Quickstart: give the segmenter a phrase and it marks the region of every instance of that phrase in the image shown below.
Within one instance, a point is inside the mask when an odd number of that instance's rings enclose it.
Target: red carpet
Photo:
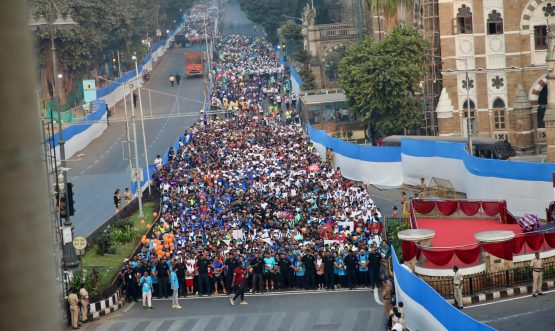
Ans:
[[[503,224],[495,220],[471,219],[442,219],[422,218],[417,220],[417,227],[421,229],[430,229],[435,230],[435,235],[432,241],[432,246],[448,247],[455,246],[467,245],[476,243],[474,236],[475,233],[483,231],[498,230],[508,230],[512,231],[516,234],[521,233],[520,225],[516,224]]]
[[[432,241],[432,246],[437,247],[447,247],[468,245],[477,243],[474,234],[481,231],[500,230],[508,230],[512,231],[516,234],[521,233],[520,225],[516,224],[503,224],[496,220],[478,219],[438,219],[426,218],[417,220],[417,226],[421,229],[430,229],[435,230],[435,235]],[[446,269],[451,268],[455,263],[455,255],[452,260],[446,265],[442,266],[437,266],[429,261],[424,261],[422,267]],[[456,260],[456,264],[460,267],[468,267],[476,264],[476,263],[468,265]],[[470,245],[469,249],[473,247]]]

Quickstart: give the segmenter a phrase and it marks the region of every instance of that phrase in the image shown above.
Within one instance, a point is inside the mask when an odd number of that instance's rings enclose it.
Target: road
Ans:
[[[474,318],[483,322],[498,330],[506,331],[537,330],[553,330],[555,325],[555,315],[551,314],[555,311],[555,290],[545,292],[545,295],[534,298],[530,296],[518,297],[466,307],[463,311]]]
[[[344,291],[331,292],[321,291],[292,294],[278,294],[248,295],[244,298],[249,304],[230,306],[229,297],[222,296],[185,299],[180,299],[183,310],[171,310],[171,301],[167,299],[153,301],[154,310],[143,310],[140,302],[125,306],[122,311],[109,315],[105,318],[86,324],[82,331],[110,331],[114,330],[129,331],[156,330],[171,331],[207,331],[230,330],[254,331],[263,330],[267,331],[326,330],[340,330],[351,331],[382,330],[385,322],[383,307],[375,302],[372,292],[368,290]]]
[[[114,214],[113,195],[116,188],[123,189],[130,186],[129,161],[124,159],[122,143],[125,139],[125,124],[120,122],[111,124],[101,137],[94,141],[81,151],[84,156],[80,161],[75,159],[67,163],[71,169],[68,173],[68,180],[74,184],[74,192],[76,213],[72,220],[75,230],[75,235],[89,235]],[[142,96],[143,107],[146,114],[150,114],[150,100],[152,104],[152,115],[178,113],[178,105],[174,96],[179,95],[179,112],[195,113],[195,116],[166,119],[145,121],[145,128],[149,162],[152,163],[157,154],[163,155],[169,146],[173,144],[177,138],[199,118],[196,114],[200,109],[204,94],[203,80],[198,78],[183,80],[179,87],[171,87],[168,80],[169,74],[179,72],[183,75],[183,48],[167,51],[151,75],[151,80],[145,84],[144,88],[172,95],[172,97],[151,91],[151,101],[148,93],[143,89]],[[228,4],[224,12],[223,23],[224,33],[259,34],[261,29],[253,30],[254,24],[250,22],[237,4]],[[144,151],[140,125],[136,128],[139,133],[138,146],[141,168],[145,165]],[[205,50],[202,45],[189,50]]]

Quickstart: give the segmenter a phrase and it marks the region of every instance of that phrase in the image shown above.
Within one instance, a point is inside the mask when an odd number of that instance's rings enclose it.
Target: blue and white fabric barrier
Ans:
[[[308,135],[322,158],[325,158],[326,152],[326,148],[332,148],[335,155],[334,162],[335,167],[339,167],[344,177],[355,180],[377,185],[392,186],[398,186],[402,185],[403,176],[402,172],[400,147],[378,147],[353,144],[330,136],[325,131],[314,129],[308,124]]]
[[[107,117],[105,102],[101,100],[92,101],[92,113],[87,116],[82,120],[80,120],[70,126],[63,129],[63,139],[65,142],[64,146],[66,159],[70,158],[85,147],[92,141],[100,136],[107,127],[107,123],[104,121]],[[56,157],[59,163],[61,160],[59,148],[59,133],[54,134],[53,146],[55,150]],[[82,122],[89,124],[78,124]]]
[[[423,177],[428,181],[433,177],[450,180],[456,190],[467,194],[467,198],[479,200],[486,199],[495,199],[506,200],[510,211],[514,214],[519,216],[528,213],[544,215],[545,209],[553,199],[553,192],[552,175],[555,171],[555,164],[488,159],[475,157],[468,154],[465,149],[465,144],[407,139],[402,139],[401,143],[403,183],[415,185],[419,182],[419,178]]]
[[[483,331],[495,331],[495,329],[480,322],[465,314],[450,304],[429,285],[411,272],[408,268],[399,264],[396,254],[392,254],[396,298],[397,302],[403,302],[403,307],[407,329],[412,330],[431,330],[435,331],[448,330]]]
[[[465,144],[459,143],[415,140],[407,138],[401,139],[401,147],[372,147],[353,144],[331,137],[321,130],[316,130],[308,126],[308,135],[323,159],[327,148],[332,148],[335,154],[335,166],[340,167],[344,177],[371,184],[387,186],[399,186],[403,184],[417,185],[422,177],[428,182],[433,177],[449,180],[457,191],[466,193],[468,199],[495,199],[506,200],[510,211],[518,216],[528,213],[544,215],[545,209],[553,199],[552,173],[555,173],[555,164],[547,163],[522,162],[479,158],[469,155],[465,149]]]

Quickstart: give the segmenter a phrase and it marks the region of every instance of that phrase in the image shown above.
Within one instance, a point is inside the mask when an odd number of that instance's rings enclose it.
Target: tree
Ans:
[[[316,89],[315,78],[315,77],[312,71],[308,62],[305,62],[302,68],[299,72],[299,74],[302,80],[302,84],[301,89],[304,90],[312,90]]]
[[[294,61],[304,64],[310,60],[310,56],[309,52],[303,49],[301,49],[293,53],[292,57]]]
[[[367,6],[372,12],[376,12],[381,10],[387,16],[392,16],[396,14],[399,7],[404,6],[407,8],[411,8],[415,0],[366,0]]]
[[[395,27],[393,31],[380,42],[374,42],[371,36],[366,38],[362,43],[349,47],[346,55],[340,63],[339,74],[339,85],[344,89],[350,109],[356,113],[370,125],[374,139],[377,131],[381,131],[386,134],[402,133],[406,129],[416,128],[420,123],[420,114],[418,103],[414,96],[419,89],[419,83],[426,72],[426,50],[430,46],[416,28]]]
[[[299,25],[291,21],[286,21],[280,28],[280,35],[283,40],[285,40],[298,41],[303,39],[302,31],[302,27]]]

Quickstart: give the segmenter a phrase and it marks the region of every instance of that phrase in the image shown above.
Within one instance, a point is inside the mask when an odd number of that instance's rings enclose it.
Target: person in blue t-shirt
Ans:
[[[266,252],[263,261],[264,259],[264,280],[266,284],[266,289],[271,290],[275,289],[274,288],[275,280],[275,267],[276,263],[275,258],[271,256],[270,252]]]
[[[172,308],[175,309],[182,309],[178,302],[179,290],[179,283],[177,275],[173,267],[171,268],[170,279],[170,286],[172,290]]]
[[[369,258],[368,253],[364,250],[360,250],[360,251],[357,257],[358,263],[358,277],[359,285],[364,287],[368,286],[369,282],[369,274],[368,270]]]
[[[343,288],[347,287],[346,280],[346,268],[342,257],[340,253],[336,258],[335,266],[338,271],[337,276],[338,274],[339,281],[339,285]]]
[[[145,309],[147,309],[147,302],[148,304],[148,309],[154,309],[152,306],[152,293],[153,289],[152,282],[152,278],[149,274],[149,271],[144,271],[143,275],[140,279],[140,285],[142,289],[143,307]]]
[[[294,273],[295,271],[297,289],[304,289],[305,287],[305,267],[303,262],[302,261],[302,256],[298,255],[297,258],[294,263]]]

